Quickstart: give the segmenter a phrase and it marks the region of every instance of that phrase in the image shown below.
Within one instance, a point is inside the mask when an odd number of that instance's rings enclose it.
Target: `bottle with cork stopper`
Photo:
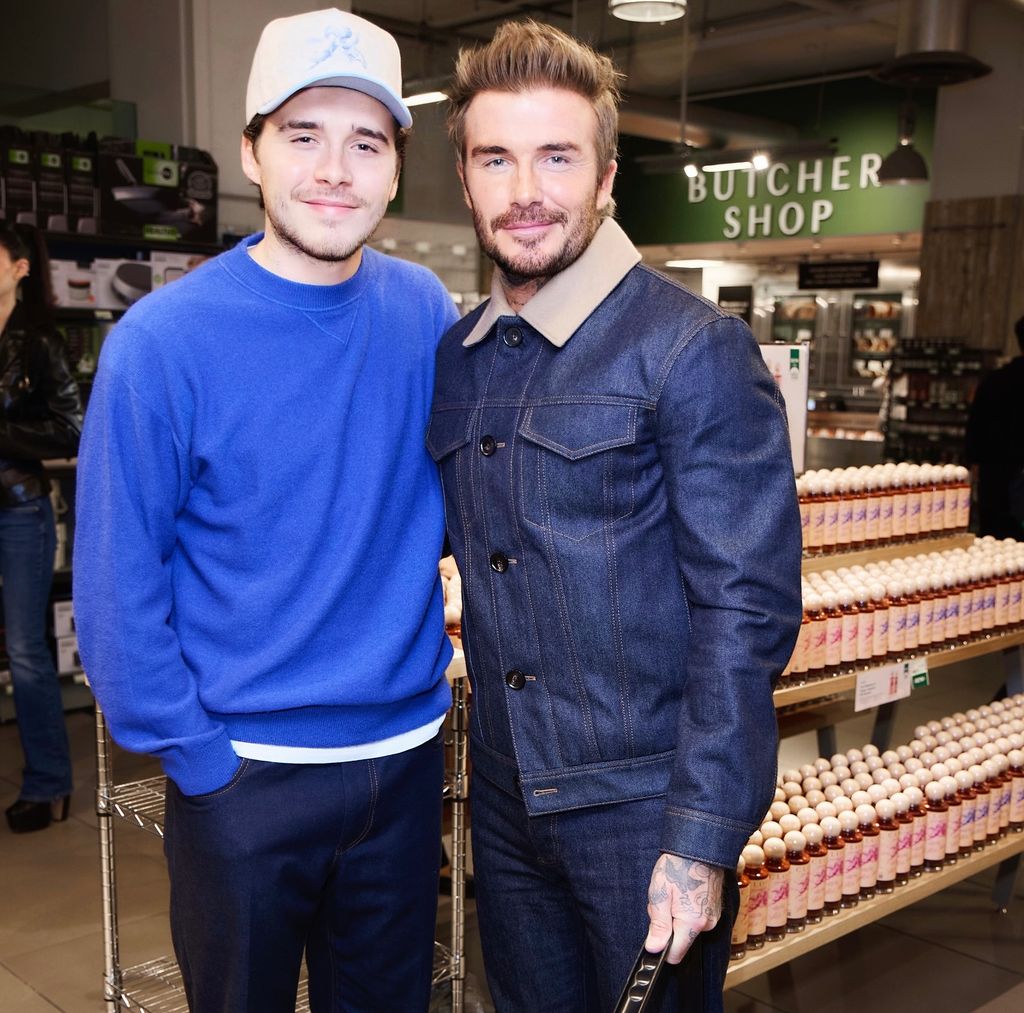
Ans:
[[[822,819],[820,824],[827,853],[827,859],[824,909],[826,916],[836,915],[841,908],[845,843],[842,837],[841,824],[836,816],[827,816]]]
[[[845,809],[839,813],[838,817],[841,829],[841,836],[844,842],[842,892],[840,905],[844,910],[857,905],[860,894],[861,863],[863,848],[863,837],[859,830],[859,820],[853,809]]]
[[[854,810],[858,823],[858,828],[863,840],[862,847],[860,878],[860,895],[863,900],[875,896],[879,865],[880,831],[875,822],[876,814],[874,806],[867,802],[861,801]]]
[[[896,804],[890,799],[882,799],[875,806],[879,834],[878,843],[878,867],[876,885],[876,891],[880,894],[892,893],[895,889],[899,835],[899,825],[896,819]]]
[[[939,778],[939,783],[944,792],[944,798],[947,808],[947,830],[945,850],[945,860],[947,865],[955,864],[959,855],[962,817],[962,803],[959,795],[957,782],[953,776],[947,773]],[[943,767],[943,764],[937,764],[936,767]]]
[[[747,891],[747,907],[748,919],[746,945],[748,949],[759,949],[765,945],[769,892],[769,873],[764,867],[765,855],[761,846],[749,844],[743,849],[744,873],[748,880]]]
[[[730,960],[738,960],[745,956],[749,926],[749,880],[745,873],[745,859],[741,856],[738,861],[736,872],[737,885],[739,897],[739,904],[731,935]]]
[[[974,781],[974,789],[976,796],[976,803],[974,825],[974,852],[982,851],[986,843],[992,794],[986,779],[986,772],[980,764],[973,764],[967,769]]]
[[[874,627],[872,645],[872,660],[877,663],[884,660],[888,653],[889,616],[889,603],[886,594],[886,586],[879,582],[874,582],[869,587],[872,604],[874,608]]]
[[[906,631],[908,602],[904,593],[904,583],[899,580],[889,580],[886,586],[886,595],[889,605],[889,614],[887,656],[893,661],[902,659],[906,648]]]
[[[903,790],[893,794],[890,798],[895,807],[897,828],[898,828],[895,883],[898,887],[904,885],[909,881],[910,876],[911,856],[914,819],[909,813],[909,801]]]
[[[963,769],[954,774],[957,785],[958,795],[961,805],[961,813],[960,834],[958,844],[958,851],[960,855],[965,856],[969,855],[973,849],[977,797],[974,788],[974,779],[969,770]]]
[[[920,788],[915,785],[908,785],[903,791],[909,802],[908,814],[913,818],[913,832],[911,847],[910,878],[917,878],[922,875],[926,848],[927,830],[927,814],[924,809],[924,794]]]
[[[1015,747],[1008,753],[1009,769],[1012,777],[1011,788],[1011,800],[1009,818],[1009,828],[1016,833],[1024,832],[1024,750]]]
[[[766,858],[764,867],[769,874],[767,925],[766,926],[766,942],[776,942],[786,937],[788,922],[789,886],[790,867],[786,855],[786,845],[781,838],[772,837],[765,840],[763,847]]]
[[[835,675],[841,667],[841,656],[843,636],[843,614],[839,607],[837,592],[830,590],[826,590],[821,594],[826,620],[825,675]]]
[[[809,622],[806,678],[811,681],[824,676],[827,638],[827,617],[824,610],[824,604],[820,595],[814,592],[809,592],[806,599],[805,612]]]
[[[854,600],[854,592],[848,587],[844,587],[838,593],[838,603],[842,616],[842,637],[840,655],[841,666],[845,669],[853,668],[857,659],[857,655],[859,636],[860,611]]]
[[[947,809],[944,798],[944,789],[938,781],[929,781],[925,786],[926,837],[924,867],[926,872],[938,872],[942,867],[945,860]]]
[[[798,830],[793,830],[786,833],[784,841],[786,848],[786,857],[790,867],[790,874],[787,913],[787,932],[792,934],[803,930],[806,926],[810,880],[810,859],[806,852],[806,839],[803,833]]]
[[[827,876],[828,850],[824,842],[824,833],[820,825],[816,822],[805,825],[802,832],[806,841],[806,851],[810,866],[808,891],[807,924],[815,924],[823,920]]]

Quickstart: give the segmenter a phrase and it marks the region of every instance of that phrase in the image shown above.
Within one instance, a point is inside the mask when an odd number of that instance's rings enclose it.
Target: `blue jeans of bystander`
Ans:
[[[25,759],[20,799],[32,802],[51,802],[71,793],[72,773],[59,681],[46,639],[46,610],[52,581],[55,540],[53,512],[49,497],[41,497],[20,505],[0,509],[0,573],[3,579],[3,605],[7,650],[10,664],[20,739]]]

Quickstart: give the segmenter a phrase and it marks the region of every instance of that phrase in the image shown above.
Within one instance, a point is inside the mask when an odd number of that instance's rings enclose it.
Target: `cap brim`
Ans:
[[[377,79],[360,76],[332,75],[322,78],[313,73],[309,79],[301,82],[286,93],[264,103],[253,111],[248,119],[257,114],[266,115],[278,108],[294,95],[306,88],[316,86],[348,88],[363,93],[380,101],[392,114],[400,126],[404,128],[412,125],[412,116],[408,107],[387,85]]]

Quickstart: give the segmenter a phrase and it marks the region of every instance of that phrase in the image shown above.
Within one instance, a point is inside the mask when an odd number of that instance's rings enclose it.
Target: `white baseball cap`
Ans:
[[[378,99],[404,128],[411,125],[412,117],[401,97],[402,83],[400,53],[396,41],[389,33],[358,16],[335,9],[327,9],[273,20],[264,28],[254,56],[246,93],[246,123],[258,114],[266,115],[279,107],[298,91],[314,85],[350,88]]]

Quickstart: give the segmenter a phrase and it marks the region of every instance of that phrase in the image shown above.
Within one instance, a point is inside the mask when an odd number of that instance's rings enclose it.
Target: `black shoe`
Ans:
[[[25,833],[39,831],[47,828],[52,821],[60,822],[67,819],[69,814],[70,794],[52,802],[34,802],[23,800],[18,800],[6,809],[6,816],[9,827],[13,833]]]

